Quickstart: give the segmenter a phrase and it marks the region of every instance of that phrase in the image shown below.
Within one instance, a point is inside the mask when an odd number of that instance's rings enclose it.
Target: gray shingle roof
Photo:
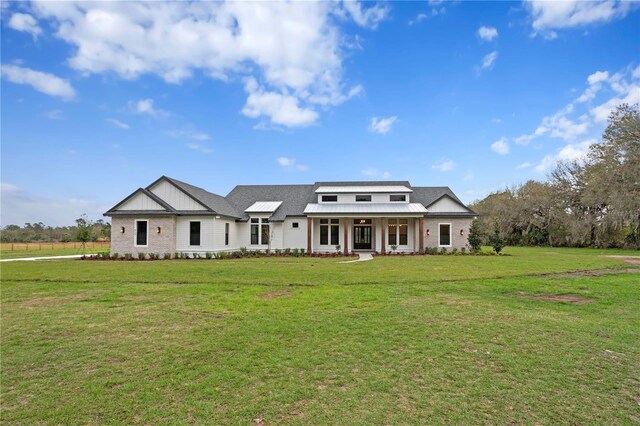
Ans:
[[[315,202],[316,198],[313,185],[238,185],[226,196],[226,200],[240,213],[243,220],[248,220],[249,216],[244,211],[250,206],[257,201],[283,201],[282,205],[279,207],[271,218],[272,221],[280,221],[284,220],[286,216],[304,216],[304,210],[307,204]]]
[[[172,178],[167,177],[163,177],[178,187],[186,193],[217,214],[237,218],[242,217],[226,199],[220,195],[214,194],[203,189]]]
[[[282,201],[282,204],[271,217],[271,221],[282,221],[288,216],[305,216],[304,211],[308,203],[317,203],[317,195],[314,191],[321,186],[406,186],[414,191],[410,195],[410,202],[419,203],[428,208],[432,204],[444,196],[448,196],[465,206],[452,191],[449,187],[412,187],[408,181],[360,181],[320,182],[304,185],[238,185],[225,197],[207,191],[203,189],[169,177],[163,176],[145,189],[139,189],[150,194],[149,188],[162,179],[166,179],[199,202],[209,210],[208,214],[217,214],[248,221],[249,217],[245,210],[258,201]],[[135,212],[116,212],[115,207],[106,213],[107,215],[118,214],[131,214]],[[171,211],[161,214],[189,214],[193,212],[177,212],[167,205]],[[476,214],[472,212],[455,215],[463,215]],[[442,215],[447,213],[437,213]]]

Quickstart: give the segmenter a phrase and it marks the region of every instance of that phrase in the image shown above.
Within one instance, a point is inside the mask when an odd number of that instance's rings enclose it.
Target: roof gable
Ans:
[[[426,206],[429,212],[438,213],[450,212],[461,213],[474,213],[460,202],[452,197],[448,194],[444,194],[435,200],[430,204]]]
[[[142,188],[139,188],[109,210],[108,212],[139,211],[153,211],[164,212],[171,211],[174,209],[154,194],[147,190]]]

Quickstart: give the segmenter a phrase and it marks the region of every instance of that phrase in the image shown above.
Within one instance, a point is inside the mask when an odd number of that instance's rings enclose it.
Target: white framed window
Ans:
[[[394,194],[390,195],[390,202],[406,202],[406,195],[404,194]]]
[[[134,247],[148,247],[149,222],[148,220],[135,220],[134,239]]]
[[[355,201],[358,202],[371,202],[372,200],[372,196],[368,194],[359,194],[355,196]]]
[[[250,221],[251,222],[250,231],[251,245],[268,245],[270,236],[270,227],[268,218],[251,218]]]
[[[189,236],[190,246],[201,246],[201,221],[189,221]]]
[[[438,243],[439,247],[451,247],[452,239],[452,228],[451,223],[438,223]]]
[[[338,200],[338,199],[337,195],[322,195],[321,198],[321,202],[337,202]]]
[[[292,222],[292,228],[299,228],[299,222]]]
[[[334,246],[339,244],[339,219],[320,219],[320,245],[334,245]]]
[[[408,219],[388,219],[388,245],[395,245],[404,246],[408,245]]]
[[[230,229],[230,224],[227,222],[225,222],[225,246],[227,246],[229,245]]]

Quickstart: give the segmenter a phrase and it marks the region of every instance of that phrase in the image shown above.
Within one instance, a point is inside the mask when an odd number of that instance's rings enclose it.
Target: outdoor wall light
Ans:
[[[429,236],[430,235],[430,231],[428,228],[426,231],[426,235]]]
[[[464,231],[462,228],[460,231],[460,235],[463,236],[464,235]]]
[[[157,227],[157,233],[160,234],[161,232],[161,227]]]
[[[120,233],[125,233],[125,228],[123,225],[120,230]]]

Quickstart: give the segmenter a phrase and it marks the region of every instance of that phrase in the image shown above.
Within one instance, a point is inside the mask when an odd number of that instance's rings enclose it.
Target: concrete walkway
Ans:
[[[79,258],[83,256],[82,254],[77,254],[79,255],[73,255],[53,256],[37,257],[21,258],[5,259],[1,259],[0,262],[24,261],[50,260],[63,259],[68,259]],[[91,254],[87,254],[88,257]]]
[[[351,263],[367,261],[373,260],[373,257],[371,253],[358,253],[359,259],[348,261],[338,262],[341,263]]]

